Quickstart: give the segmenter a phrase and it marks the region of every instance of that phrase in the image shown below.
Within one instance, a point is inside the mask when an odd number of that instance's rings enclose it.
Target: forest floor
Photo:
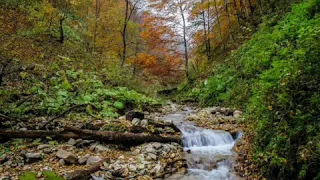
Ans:
[[[82,138],[56,139],[56,136],[43,138],[21,139],[22,138],[8,140],[2,139],[4,142],[0,147],[2,154],[0,158],[0,179],[22,179],[22,172],[34,172],[33,176],[37,179],[43,179],[48,176],[48,172],[54,172],[58,175],[66,179],[113,179],[117,178],[134,179],[160,179],[167,178],[173,174],[185,174],[187,171],[187,166],[182,145],[178,142],[174,142],[176,137],[181,137],[181,132],[174,127],[172,122],[168,122],[161,119],[163,115],[180,111],[186,111],[187,107],[186,105],[169,104],[158,109],[153,112],[143,112],[144,116],[139,118],[121,116],[115,120],[94,120],[84,123],[80,121],[72,122],[64,118],[56,119],[52,126],[47,126],[47,131],[58,131],[66,127],[71,127],[91,132],[104,131],[112,131],[119,134],[127,134],[127,133],[148,135],[160,136],[165,138],[174,137],[165,142],[160,142],[136,143],[132,146],[127,143],[113,143],[96,140],[95,138]],[[197,126],[209,129],[229,131],[232,134],[242,131],[246,128],[238,122],[241,117],[241,111],[224,108],[216,107],[214,108],[196,108],[195,112],[189,115],[186,120],[193,122]],[[238,175],[247,179],[261,179],[255,168],[251,163],[248,153],[250,148],[248,144],[248,137],[246,134],[234,145],[234,150],[238,155],[234,168]],[[36,124],[41,124],[45,123],[45,118],[37,118],[33,122],[25,123],[17,123],[11,126],[12,131],[29,132],[29,123]]]

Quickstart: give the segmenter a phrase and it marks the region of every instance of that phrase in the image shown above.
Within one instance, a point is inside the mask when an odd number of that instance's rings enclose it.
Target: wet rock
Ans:
[[[146,154],[147,153],[157,154],[157,150],[152,147],[153,146],[148,146],[145,150]]]
[[[42,150],[48,148],[50,148],[52,146],[48,144],[41,144],[43,145],[38,145],[37,148],[37,150]]]
[[[65,159],[63,160],[65,161],[72,164],[76,164],[78,162],[78,158],[73,154],[67,151],[60,149],[56,154],[57,157],[61,159]]]
[[[168,144],[163,144],[162,147],[163,145],[162,150],[166,152],[170,152],[171,150]]]
[[[144,119],[144,114],[142,112],[130,111],[126,114],[126,120],[130,120],[131,121],[135,118],[140,119],[140,120]]]
[[[164,131],[167,133],[175,133],[175,130],[173,128],[169,127],[165,127]]]
[[[149,161],[141,161],[142,164],[147,165],[151,165],[153,163]]]
[[[148,120],[145,119],[141,121],[140,124],[140,125],[144,127],[148,126]]]
[[[88,157],[88,158],[86,162],[87,165],[90,165],[101,161],[102,159],[98,156],[92,156]]]
[[[155,132],[159,133],[163,133],[165,131],[161,128],[155,128]]]
[[[128,167],[129,171],[134,172],[138,169],[137,168],[135,165],[130,164]]]
[[[150,172],[153,174],[158,175],[164,171],[164,170],[160,163],[158,163]]]
[[[78,159],[78,163],[81,164],[85,164],[90,156],[89,154],[86,155]]]
[[[146,158],[146,160],[157,160],[157,156],[155,154],[151,153],[150,152]]]
[[[146,165],[144,164],[139,164],[138,166],[137,164],[137,169],[140,170],[142,170],[146,168]]]
[[[162,146],[162,144],[158,142],[156,142],[151,145],[157,150],[159,150]]]
[[[135,117],[132,121],[132,124],[136,126],[140,125],[140,121],[141,123],[140,119],[136,118]]]
[[[72,138],[71,137],[67,143],[68,144],[73,146],[78,142],[74,139]]]

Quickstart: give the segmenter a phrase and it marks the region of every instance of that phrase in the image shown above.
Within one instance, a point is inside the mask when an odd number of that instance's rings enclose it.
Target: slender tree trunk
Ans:
[[[64,17],[60,19],[60,40],[59,41],[62,45],[64,42],[64,38],[65,40],[63,27],[63,22],[65,19],[65,17]]]
[[[229,9],[228,1],[226,0],[224,0],[225,11],[227,16],[228,26],[228,32],[231,40],[233,41],[234,40],[231,30],[232,26],[231,28],[231,22],[230,18]]]
[[[208,63],[209,61],[209,46],[208,41],[209,37],[208,39],[207,27],[206,20],[205,12],[203,9],[201,13],[203,20],[203,27],[204,31],[205,43],[205,50],[207,58]],[[201,3],[204,4],[204,2],[205,1],[201,0]]]
[[[249,11],[247,5],[246,0],[240,0],[240,3],[241,1],[244,9],[245,9],[246,17],[249,17]]]
[[[3,72],[0,72],[0,86],[2,86],[3,78]]]
[[[139,51],[139,46],[140,42],[141,41],[137,40],[135,52],[135,57],[136,57],[134,60],[133,67],[133,76],[137,75],[136,74],[136,59],[137,58]]]
[[[183,23],[183,36],[184,52],[185,66],[185,70],[186,76],[188,80],[190,79],[188,67],[189,63],[188,51],[188,47],[186,33],[186,22],[184,14],[184,12],[181,5],[179,7]]]
[[[215,8],[217,21],[218,25],[218,29],[220,37],[220,40],[222,40],[223,36],[222,38],[222,33],[220,19],[220,15],[218,11],[217,5],[217,1],[215,0],[214,0],[215,6],[214,4]]]
[[[207,37],[208,51],[209,55],[208,53],[208,59],[211,60],[211,38],[209,37],[211,29],[210,24],[211,17],[210,16],[210,11],[211,13],[210,8],[210,0],[208,0],[207,15],[207,29],[208,37]]]
[[[254,7],[252,5],[251,0],[248,0],[248,2],[250,10],[250,14],[252,15],[254,11]]]
[[[236,0],[233,0],[233,7],[235,12],[238,12],[237,8],[237,4]],[[239,26],[240,24],[240,20],[239,15],[236,14],[235,16],[237,17],[237,22]]]
[[[92,54],[95,51],[96,47],[96,43],[98,28],[98,22],[100,14],[100,0],[96,0],[96,4],[95,15],[95,19],[94,34],[93,41]]]
[[[261,16],[263,13],[263,9],[262,8],[263,6],[261,0],[257,0],[257,5],[259,9]]]
[[[124,1],[126,2],[125,14],[124,23],[122,34],[122,40],[123,46],[122,55],[122,59],[121,66],[124,66],[126,59],[127,53],[126,55],[127,51],[127,29],[128,21],[129,11],[128,13],[129,9],[129,0]]]

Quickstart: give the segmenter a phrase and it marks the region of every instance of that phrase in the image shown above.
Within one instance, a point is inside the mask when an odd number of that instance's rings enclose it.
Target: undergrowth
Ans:
[[[269,179],[320,179],[320,174],[318,170],[320,166],[320,115],[320,75],[319,71],[320,67],[319,57],[320,53],[320,19],[319,12],[320,0],[307,0],[293,6],[292,11],[282,20],[277,23],[279,17],[273,17],[266,19],[252,39],[242,46],[227,59],[225,65],[220,65],[214,69],[210,78],[186,93],[187,98],[197,100],[206,105],[221,105],[241,108],[245,110],[247,124],[254,125],[252,130],[257,135],[252,139],[254,160],[263,175]]]

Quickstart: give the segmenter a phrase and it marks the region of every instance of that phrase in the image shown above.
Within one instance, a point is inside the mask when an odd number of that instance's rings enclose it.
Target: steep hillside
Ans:
[[[320,75],[319,71],[320,65],[320,19],[319,12],[320,0],[309,0],[293,6],[292,11],[286,15],[284,19],[279,22],[275,21],[276,17],[264,21],[258,32],[254,34],[253,38],[232,54],[226,61],[225,65],[220,65],[214,68],[210,78],[196,88],[189,92],[189,98],[198,99],[203,105],[219,105],[244,108],[246,114],[245,123],[250,127],[247,133],[252,135],[251,141],[253,145],[252,153],[254,161],[264,176],[270,179],[315,179],[320,178],[318,170],[320,166],[320,136],[319,132],[320,108],[320,88],[319,83]]]

